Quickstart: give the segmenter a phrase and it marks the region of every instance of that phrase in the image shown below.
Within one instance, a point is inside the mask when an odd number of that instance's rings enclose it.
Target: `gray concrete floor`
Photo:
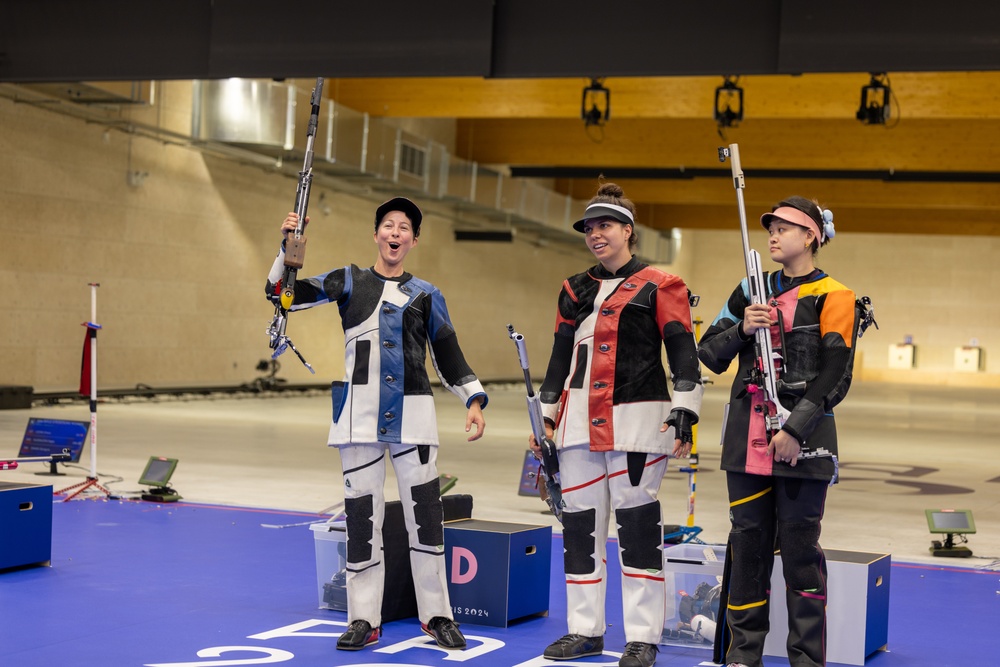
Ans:
[[[996,435],[1000,430],[1000,390],[857,383],[837,413],[841,445],[841,482],[830,491],[822,539],[824,547],[892,554],[894,560],[949,565],[987,566],[1000,557],[1000,462]],[[144,489],[136,482],[150,455],[179,458],[180,462],[171,483],[186,501],[319,512],[343,499],[337,450],[325,446],[330,408],[328,395],[318,391],[305,394],[285,393],[207,398],[106,401],[99,404],[97,473],[101,482],[117,494],[132,495]],[[539,499],[517,495],[528,430],[522,383],[490,385],[486,436],[476,443],[465,442],[463,407],[451,394],[436,388],[441,444],[439,470],[459,477],[453,492],[473,495],[475,518],[560,527]],[[701,462],[697,480],[695,519],[706,542],[724,543],[729,528],[724,474],[718,470],[721,417],[728,390],[726,381],[708,386],[697,440]],[[978,532],[968,537],[974,558],[958,561],[929,556],[931,538],[923,510],[932,508],[972,509]],[[29,416],[90,421],[86,403],[0,411],[0,458],[15,458]],[[60,477],[36,476],[43,464],[31,463],[12,471],[0,471],[0,481],[53,484],[55,491],[85,480],[90,471],[89,443],[80,464]],[[672,462],[660,492],[665,524],[686,522],[688,477]],[[399,497],[390,471],[386,495],[391,499]],[[289,517],[290,522],[309,518]]]

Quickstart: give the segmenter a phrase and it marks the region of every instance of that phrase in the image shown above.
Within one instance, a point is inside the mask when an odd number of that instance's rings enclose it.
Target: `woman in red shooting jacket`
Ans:
[[[617,523],[626,646],[619,667],[651,667],[663,629],[665,588],[663,570],[661,509],[657,497],[669,456],[688,457],[692,441],[692,427],[698,420],[703,389],[691,319],[688,288],[682,279],[642,263],[631,253],[636,242],[634,205],[614,183],[604,183],[590,201],[583,218],[574,224],[599,263],[586,271],[565,279],[559,295],[553,349],[539,395],[548,434],[556,443],[562,485],[564,560],[567,589],[567,634],[544,649],[545,659],[569,660],[603,653],[605,628],[606,545],[611,518]],[[670,370],[668,377],[661,360],[661,346],[665,348]]]

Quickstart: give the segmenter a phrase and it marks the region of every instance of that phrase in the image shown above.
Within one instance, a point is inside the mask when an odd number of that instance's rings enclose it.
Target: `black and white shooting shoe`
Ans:
[[[651,667],[655,662],[658,649],[656,645],[640,642],[628,642],[626,646],[625,650],[619,662],[619,667]]]
[[[464,649],[466,646],[466,641],[457,624],[454,620],[438,616],[432,618],[426,625],[422,624],[422,631],[434,638],[439,647],[449,649]]]
[[[381,627],[373,628],[369,622],[364,620],[359,619],[350,623],[348,630],[341,635],[337,642],[336,648],[342,650],[360,650],[370,645],[377,643],[381,635]]]
[[[602,655],[604,647],[604,636],[590,637],[577,634],[567,634],[549,645],[542,654],[544,658],[552,660],[567,660],[584,657]]]

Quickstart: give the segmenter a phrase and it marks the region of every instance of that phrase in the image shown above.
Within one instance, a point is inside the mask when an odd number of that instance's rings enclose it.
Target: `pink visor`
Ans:
[[[824,237],[817,222],[807,214],[794,207],[783,206],[778,208],[772,212],[761,215],[761,224],[767,230],[773,218],[777,218],[789,223],[812,230],[822,244]]]

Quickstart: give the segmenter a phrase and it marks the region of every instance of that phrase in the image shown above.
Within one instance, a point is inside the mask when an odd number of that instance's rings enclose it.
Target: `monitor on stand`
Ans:
[[[181,498],[177,491],[171,488],[168,484],[178,464],[178,459],[152,456],[149,460],[139,480],[140,484],[151,486],[150,490],[141,495],[142,500],[156,502],[174,502]]]
[[[973,534],[977,532],[971,510],[939,509],[927,509],[925,511],[930,532],[947,536],[943,541],[934,540],[930,549],[932,555],[943,557],[970,557],[973,553],[968,547],[954,544],[956,535],[961,542],[967,542],[966,534]]]
[[[40,418],[29,418],[18,454],[18,458],[42,458],[49,457],[49,471],[34,473],[38,475],[57,476],[66,475],[57,469],[58,461],[78,463],[80,460],[90,427],[90,422]]]

